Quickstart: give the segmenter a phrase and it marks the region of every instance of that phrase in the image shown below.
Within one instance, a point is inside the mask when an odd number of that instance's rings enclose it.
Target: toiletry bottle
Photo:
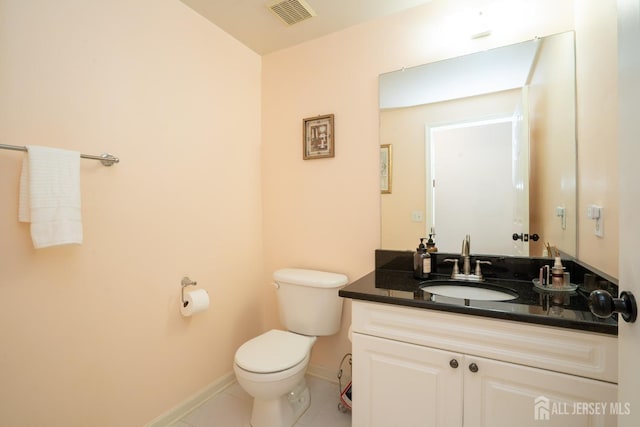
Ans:
[[[438,251],[438,249],[432,237],[435,235],[433,234],[429,234],[429,238],[426,245],[427,251],[429,253],[433,253]]]
[[[561,261],[560,257],[556,255],[553,267],[551,269],[551,284],[552,288],[556,288],[559,289],[564,287],[564,268]]]
[[[431,258],[428,252],[424,243],[425,238],[421,238],[420,243],[414,255],[414,277],[420,279],[428,279],[431,271]]]
[[[539,286],[544,287],[546,287],[550,285],[550,266],[548,265],[544,265],[540,268],[539,273]]]

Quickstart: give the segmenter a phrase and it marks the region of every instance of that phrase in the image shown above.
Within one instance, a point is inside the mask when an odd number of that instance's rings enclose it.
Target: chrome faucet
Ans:
[[[461,254],[463,261],[463,274],[468,276],[471,272],[470,261],[470,235],[466,235],[466,236],[462,243],[462,247]]]
[[[466,235],[465,239],[463,240],[461,254],[463,266],[463,272],[460,274],[458,263],[458,259],[444,259],[444,262],[453,262],[454,264],[451,275],[451,279],[457,280],[474,281],[478,282],[484,280],[481,270],[481,264],[486,264],[490,265],[491,261],[481,260],[476,260],[475,270],[473,274],[471,272],[470,249],[470,235]]]

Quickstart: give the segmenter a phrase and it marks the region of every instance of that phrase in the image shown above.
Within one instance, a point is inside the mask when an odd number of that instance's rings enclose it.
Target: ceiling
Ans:
[[[266,54],[295,45],[362,23],[389,15],[430,2],[433,0],[305,0],[317,15],[292,25],[286,24],[268,9],[269,0],[180,0],[185,4],[228,33],[258,54]]]

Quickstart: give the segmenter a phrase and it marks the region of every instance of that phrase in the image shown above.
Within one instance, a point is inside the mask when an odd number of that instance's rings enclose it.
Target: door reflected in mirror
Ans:
[[[512,236],[513,230],[528,222],[528,198],[518,194],[525,186],[513,184],[517,179],[528,187],[528,163],[525,170],[519,170],[514,157],[519,150],[513,137],[514,121],[511,116],[498,119],[431,127],[428,131],[428,155],[431,160],[430,174],[427,187],[427,205],[431,206],[432,227],[442,236],[452,236],[452,239],[439,239],[439,249],[444,252],[456,252],[460,250],[460,240],[455,238],[463,226],[467,233],[474,237],[474,242],[482,242],[482,253],[501,254],[519,256],[528,255],[528,242],[500,239],[495,236]]]
[[[381,247],[385,249],[413,250],[418,240],[434,229],[440,252],[458,252],[464,235],[472,234],[474,253],[541,256],[546,242],[570,255],[576,256],[576,150],[575,123],[575,56],[573,31],[492,50],[386,74],[380,76],[380,144],[393,144],[393,193],[381,194],[382,234]],[[512,239],[513,234],[535,234],[540,236],[539,242]],[[439,90],[429,90],[436,83]]]

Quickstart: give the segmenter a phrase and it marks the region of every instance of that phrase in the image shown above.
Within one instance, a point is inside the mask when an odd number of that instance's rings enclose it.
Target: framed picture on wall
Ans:
[[[391,194],[392,186],[392,171],[393,167],[392,156],[392,144],[384,144],[380,146],[380,188],[381,194]]]
[[[303,160],[335,157],[334,122],[334,114],[324,115],[303,119]]]

